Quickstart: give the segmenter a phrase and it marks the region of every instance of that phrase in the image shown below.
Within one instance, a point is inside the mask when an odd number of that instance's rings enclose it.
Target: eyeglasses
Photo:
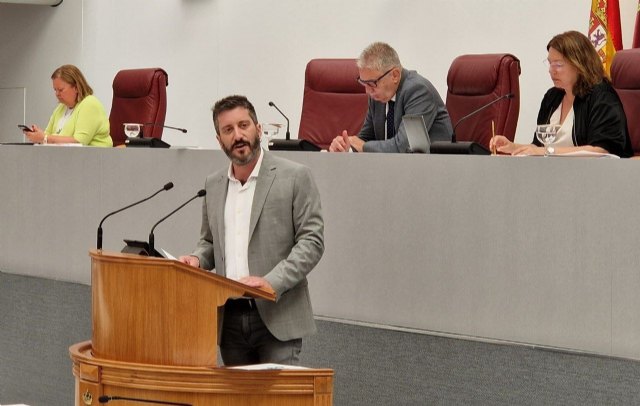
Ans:
[[[558,70],[562,69],[565,65],[565,62],[555,61],[552,62],[547,59],[544,59],[543,62],[547,68],[552,68],[550,69]]]
[[[359,77],[356,79],[358,83],[364,86],[368,86],[372,88],[376,88],[378,84],[378,82],[393,70],[395,68],[391,68],[379,77],[377,79],[369,80],[363,80]]]

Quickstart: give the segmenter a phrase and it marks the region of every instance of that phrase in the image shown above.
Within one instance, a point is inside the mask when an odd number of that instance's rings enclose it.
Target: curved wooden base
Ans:
[[[71,346],[69,350],[73,365],[73,373],[76,378],[76,406],[99,405],[98,398],[104,395],[170,402],[183,403],[200,406],[217,405],[241,406],[246,405],[276,405],[280,406],[295,405],[306,405],[327,406],[332,405],[333,381],[333,371],[329,369],[312,369],[249,371],[225,368],[183,367],[131,363],[95,358],[92,354],[91,341],[86,341]],[[141,404],[122,400],[113,400],[109,402],[119,406]]]

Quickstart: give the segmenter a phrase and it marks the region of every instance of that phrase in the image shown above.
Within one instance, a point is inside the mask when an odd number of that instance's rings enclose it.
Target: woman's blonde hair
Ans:
[[[51,75],[51,79],[59,78],[65,82],[75,87],[78,93],[77,98],[77,102],[82,101],[87,96],[93,94],[93,91],[87,82],[81,71],[76,66],[68,64],[69,65],[63,65],[56,69]]]

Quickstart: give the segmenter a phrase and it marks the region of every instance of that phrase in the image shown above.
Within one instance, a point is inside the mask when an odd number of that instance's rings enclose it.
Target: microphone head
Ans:
[[[99,403],[107,403],[112,399],[109,396],[103,395],[98,398]]]
[[[509,99],[510,99],[514,97],[514,94],[513,93],[509,93],[504,96]]]
[[[167,191],[173,188],[174,184],[171,182],[168,183],[164,185],[164,190]]]
[[[187,129],[182,129],[180,130],[184,133],[187,133]]]
[[[198,191],[197,194],[198,197],[202,197],[206,195],[206,190],[204,189],[202,189]]]
[[[272,106],[273,108],[274,104],[272,101],[269,101],[268,105],[269,103],[269,106]]]

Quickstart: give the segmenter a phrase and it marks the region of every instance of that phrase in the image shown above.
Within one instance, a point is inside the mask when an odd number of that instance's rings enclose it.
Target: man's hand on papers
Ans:
[[[179,256],[178,261],[194,267],[199,268],[200,266],[199,258],[195,256],[191,255],[187,255],[183,256]]]

